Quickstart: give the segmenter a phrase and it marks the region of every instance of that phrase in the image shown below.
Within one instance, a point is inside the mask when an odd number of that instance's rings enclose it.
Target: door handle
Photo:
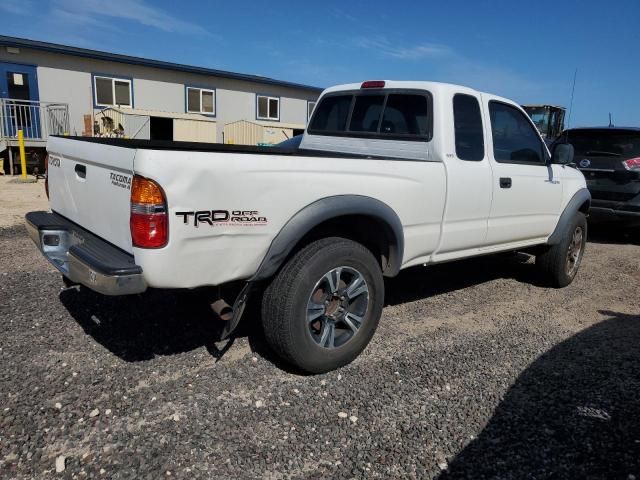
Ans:
[[[86,166],[81,164],[76,164],[75,167],[75,171],[78,177],[84,179],[86,178]]]
[[[512,179],[509,177],[501,177],[499,180],[499,184],[501,188],[511,188],[512,184]]]

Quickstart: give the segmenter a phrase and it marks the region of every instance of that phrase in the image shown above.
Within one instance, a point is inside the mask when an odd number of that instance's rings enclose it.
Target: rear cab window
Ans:
[[[432,136],[432,102],[430,93],[425,91],[388,90],[342,92],[327,95],[321,99],[315,110],[308,129],[308,134],[319,135],[347,136],[386,139],[399,139],[429,141]]]

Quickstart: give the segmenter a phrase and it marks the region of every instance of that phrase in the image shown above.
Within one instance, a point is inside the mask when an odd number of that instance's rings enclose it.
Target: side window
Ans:
[[[476,97],[464,94],[455,94],[453,100],[454,124],[455,143],[456,153],[458,159],[472,161],[481,161],[484,157],[484,141],[482,120],[479,103]]]
[[[98,76],[94,76],[94,103],[96,107],[109,106],[132,107],[132,83],[130,79],[126,79]]]
[[[374,133],[378,131],[378,125],[384,101],[384,95],[363,95],[356,97],[355,103],[352,114],[349,130],[356,132],[369,132]]]
[[[352,95],[339,95],[324,98],[317,107],[314,112],[309,130],[314,130],[326,132],[344,132],[346,129],[346,125],[352,100]]]
[[[194,113],[202,113],[215,115],[215,91],[210,89],[206,89],[191,87],[186,87],[187,93],[187,112]]]
[[[257,107],[256,118],[259,120],[272,120],[279,121],[279,114],[280,100],[278,97],[274,97],[262,95],[257,95],[257,102],[256,100]]]
[[[493,142],[494,156],[497,162],[512,163],[544,164],[544,158],[542,144],[537,132],[522,112],[512,106],[491,100],[489,104]]]
[[[382,119],[380,130],[381,134],[415,135],[426,136],[428,133],[428,109],[427,98],[423,95],[393,94],[389,94]]]

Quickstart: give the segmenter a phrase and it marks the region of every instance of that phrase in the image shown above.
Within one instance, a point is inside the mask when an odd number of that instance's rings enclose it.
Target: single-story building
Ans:
[[[11,145],[17,129],[22,129],[30,144],[34,145],[39,141],[44,142],[49,134],[92,135],[99,129],[100,111],[106,108],[147,112],[165,112],[160,118],[177,113],[183,121],[192,113],[196,119],[206,116],[216,123],[215,136],[207,141],[223,142],[224,125],[241,120],[271,124],[280,122],[304,129],[321,88],[254,75],[238,73],[130,56],[0,35],[0,152]]]

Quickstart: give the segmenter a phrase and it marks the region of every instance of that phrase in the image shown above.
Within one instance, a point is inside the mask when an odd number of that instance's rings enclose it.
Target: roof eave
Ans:
[[[231,79],[277,86],[307,90],[319,94],[323,89],[318,87],[284,81],[256,75],[252,75],[194,66],[144,58],[75,47],[21,38],[0,35],[0,45],[9,47],[24,48],[95,59],[129,64],[196,74],[216,76]]]

